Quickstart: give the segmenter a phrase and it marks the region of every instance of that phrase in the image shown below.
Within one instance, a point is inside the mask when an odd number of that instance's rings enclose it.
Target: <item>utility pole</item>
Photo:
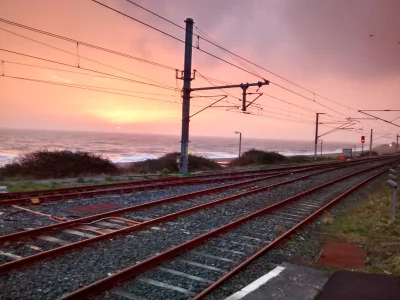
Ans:
[[[318,136],[318,132],[319,116],[321,114],[325,114],[323,113],[316,113],[316,123],[315,140],[314,159],[316,162],[317,158],[317,152]]]
[[[399,134],[397,134],[396,138],[397,136],[396,146],[396,150],[398,150],[399,144],[398,142],[399,138]]]
[[[373,130],[371,127],[370,140],[370,150],[369,148],[370,151],[369,156],[373,155],[372,154],[372,146],[373,134]]]
[[[182,116],[181,148],[180,165],[180,172],[184,174],[188,172],[188,154],[189,132],[190,110],[190,101],[192,65],[192,49],[193,27],[193,19],[189,18],[185,19],[186,25],[185,47],[184,68],[184,76],[183,93]]]
[[[191,80],[193,80],[192,75],[192,56],[193,24],[193,19],[188,18],[185,20],[186,24],[185,48],[184,71],[180,71],[183,76],[178,76],[178,70],[176,70],[176,79],[183,79],[184,82],[182,92],[183,103],[182,104],[182,124],[181,143],[180,166],[180,173],[184,174],[189,172],[188,150],[189,136],[189,124],[190,118],[210,107],[216,107],[215,104],[227,97],[225,96],[210,104],[194,114],[190,115],[190,104],[191,92],[198,91],[234,88],[241,88],[243,92],[242,106],[242,110],[245,114],[248,106],[254,105],[254,102],[264,93],[256,93],[260,95],[248,103],[246,101],[246,92],[249,87],[256,87],[260,88],[265,85],[269,84],[269,80],[263,79],[264,82],[233,84],[235,85],[214,86],[208,87],[191,88]]]

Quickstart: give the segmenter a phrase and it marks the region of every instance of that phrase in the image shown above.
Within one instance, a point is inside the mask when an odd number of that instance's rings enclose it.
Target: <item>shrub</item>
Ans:
[[[86,175],[103,174],[111,174],[118,173],[118,168],[110,160],[103,158],[99,155],[87,152],[55,151],[45,151],[38,151],[20,155],[11,163],[0,168],[0,177],[5,178],[20,177],[40,179],[43,178],[53,178],[74,177]]]
[[[242,154],[240,158],[237,158],[231,161],[229,165],[232,166],[240,166],[257,165],[274,164],[282,162],[286,160],[286,157],[276,152],[271,152],[253,149],[252,149],[248,151],[247,151]]]
[[[172,153],[169,153],[156,159],[148,159],[140,162],[136,162],[131,165],[130,171],[143,174],[148,173],[155,173],[160,172],[164,175],[170,173],[179,173],[179,167],[177,161],[180,155],[177,151]],[[201,156],[189,155],[189,168],[191,171],[210,170],[218,170],[222,168],[219,164],[212,160]]]

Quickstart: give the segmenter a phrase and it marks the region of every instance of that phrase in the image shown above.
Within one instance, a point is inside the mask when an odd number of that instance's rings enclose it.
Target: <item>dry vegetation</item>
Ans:
[[[367,250],[369,258],[367,269],[368,271],[400,275],[400,205],[398,205],[397,212],[397,217],[395,221],[391,221],[391,190],[384,188],[383,190],[371,196],[365,204],[356,208],[347,214],[336,219],[327,228],[328,232],[339,239],[352,243],[358,243],[364,245]],[[331,223],[328,217],[324,220],[329,220],[327,224]]]

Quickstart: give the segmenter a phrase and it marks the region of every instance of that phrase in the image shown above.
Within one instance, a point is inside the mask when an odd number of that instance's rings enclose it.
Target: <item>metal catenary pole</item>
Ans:
[[[371,129],[370,137],[370,141],[369,156],[373,155],[372,154],[372,148],[373,134],[373,129]]]
[[[319,116],[321,114],[325,114],[323,113],[316,113],[316,123],[315,140],[314,159],[316,162],[317,158],[317,154],[318,138],[318,132]]]
[[[180,170],[182,174],[188,173],[188,148],[189,138],[190,104],[191,81],[192,65],[192,49],[193,27],[193,19],[189,18],[185,19],[186,25],[185,47],[184,68],[184,76],[183,93],[182,116],[181,148],[180,163]]]

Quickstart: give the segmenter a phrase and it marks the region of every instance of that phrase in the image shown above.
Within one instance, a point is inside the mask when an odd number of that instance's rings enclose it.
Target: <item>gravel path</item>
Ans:
[[[74,290],[84,285],[104,277],[111,272],[117,271],[157,253],[229,222],[271,204],[332,179],[354,172],[358,169],[366,168],[364,165],[345,169],[316,176],[308,180],[294,183],[265,192],[226,203],[201,212],[194,213],[165,224],[160,228],[154,228],[129,234],[91,245],[85,248],[30,267],[29,269],[11,272],[1,275],[2,279],[0,283],[1,290],[10,298],[29,299],[54,299],[66,292]],[[372,163],[367,166],[378,165],[381,163]]]

